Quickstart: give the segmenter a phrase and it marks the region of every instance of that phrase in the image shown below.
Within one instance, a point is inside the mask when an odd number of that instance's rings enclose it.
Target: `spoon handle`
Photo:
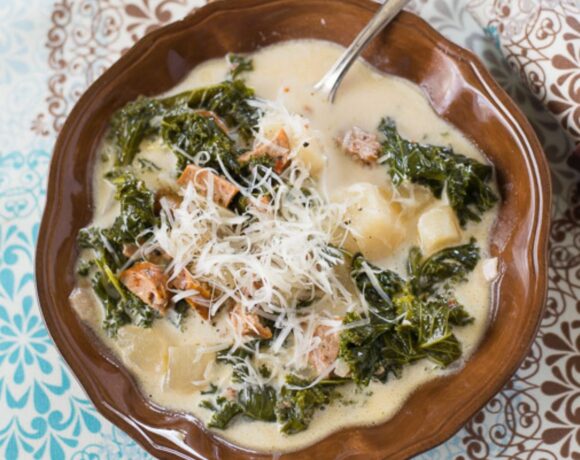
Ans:
[[[314,91],[319,91],[327,95],[328,101],[333,102],[338,88],[343,78],[355,60],[366,46],[385,26],[391,22],[398,13],[399,13],[410,0],[387,0],[380,8],[377,12],[333,66],[314,87]]]

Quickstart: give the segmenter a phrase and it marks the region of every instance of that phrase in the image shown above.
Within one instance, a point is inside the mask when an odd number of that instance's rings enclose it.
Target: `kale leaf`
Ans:
[[[234,142],[217,124],[213,117],[199,114],[195,112],[189,112],[163,118],[161,125],[161,135],[165,143],[172,149],[178,160],[178,171],[183,171],[187,165],[192,164],[196,155],[200,152],[204,152],[208,156],[202,165],[222,171],[221,163],[227,170],[236,174],[240,168],[235,155],[236,150]]]
[[[193,114],[214,120],[207,112],[212,112],[223,119],[229,128],[234,131],[247,143],[252,139],[259,117],[259,110],[250,103],[254,96],[254,91],[245,85],[242,79],[238,78],[207,87],[188,91],[162,99],[143,97],[129,103],[113,115],[110,125],[110,135],[116,147],[117,153],[116,166],[129,166],[138,152],[140,144],[145,138],[159,133],[161,125],[175,125],[187,128],[184,132],[178,131],[181,135],[198,137],[200,127],[188,128],[187,124],[194,122]],[[240,61],[236,68],[241,72],[247,70],[248,64]],[[171,139],[170,145],[178,155],[176,139]],[[199,139],[188,142],[193,146],[199,144]],[[189,152],[191,156],[199,151]],[[223,131],[223,137],[229,138]],[[200,110],[206,113],[200,115]],[[208,127],[202,127],[205,132]],[[186,142],[180,138],[181,143]]]
[[[389,167],[389,173],[395,186],[406,180],[428,187],[437,198],[441,197],[444,189],[462,227],[469,221],[480,221],[483,213],[492,208],[498,199],[488,183],[492,177],[493,171],[492,167],[454,152],[451,148],[424,144],[413,142],[403,139],[397,130],[395,122],[389,118],[385,118],[380,123],[379,130],[384,136],[382,159]]]
[[[359,385],[367,385],[372,379],[384,382],[391,376],[399,378],[404,367],[425,357],[443,368],[461,357],[461,345],[452,331],[452,326],[464,326],[474,321],[465,310],[448,292],[440,293],[442,285],[463,281],[468,273],[473,270],[479,259],[479,249],[472,240],[469,244],[445,249],[424,260],[419,250],[411,249],[409,256],[409,279],[405,280],[391,270],[383,270],[371,264],[360,254],[355,255],[352,262],[352,278],[368,304],[369,314],[365,316],[355,312],[348,313],[343,320],[343,324],[352,326],[342,331],[340,335],[339,356],[349,367],[351,379]]]
[[[276,421],[275,409],[277,400],[277,394],[275,389],[268,385],[261,386],[253,385],[249,385],[242,388],[238,394],[237,400],[231,400],[224,397],[220,396],[215,399],[215,403],[210,400],[204,400],[199,404],[203,407],[214,412],[207,426],[223,430],[226,428],[236,416],[241,415],[257,420],[269,422]]]
[[[213,112],[224,120],[228,127],[239,133],[243,140],[248,141],[253,138],[253,134],[259,118],[259,110],[249,102],[254,98],[254,91],[250,88],[240,79],[225,81],[221,83],[203,88],[184,92],[160,101],[163,106],[167,108],[168,112],[172,110],[179,114],[188,109],[195,110],[201,109]]]
[[[114,170],[105,176],[116,188],[115,198],[120,202],[120,213],[111,227],[103,231],[105,235],[109,240],[119,244],[122,243],[133,243],[141,236],[142,232],[152,227],[156,224],[156,218],[154,208],[155,200],[154,193],[148,189],[143,181],[138,179],[131,173],[126,171]]]
[[[238,402],[242,408],[244,415],[257,420],[271,422],[276,420],[275,407],[276,407],[277,397],[276,390],[272,387],[268,385],[259,386],[255,385],[247,385],[239,393],[238,398]]]
[[[434,293],[443,282],[454,283],[460,282],[465,280],[468,273],[474,269],[480,258],[479,249],[473,237],[470,242],[463,245],[446,248],[432,255],[424,260],[421,251],[417,248],[412,248],[409,255],[408,264],[408,272],[410,276],[412,290],[417,296],[421,293]]]
[[[117,147],[117,155],[116,162],[117,166],[126,166],[132,163],[135,156],[139,151],[139,147],[144,138],[157,132],[157,130],[151,123],[154,117],[162,113],[162,107],[160,102],[154,99],[143,97],[137,98],[137,100],[130,102],[114,114],[110,122],[111,134]]]
[[[335,391],[335,387],[337,383],[331,381],[327,382],[321,382],[313,386],[308,388],[310,382],[291,374],[286,377],[286,385],[282,387],[276,407],[276,417],[278,422],[281,426],[280,431],[286,434],[294,434],[303,431],[307,429],[316,411],[330,403],[337,395]],[[294,387],[301,387],[299,390]]]
[[[116,336],[118,329],[122,326],[129,323],[134,323],[142,327],[150,327],[155,317],[155,311],[143,302],[136,296],[125,288],[103,258],[96,258],[95,262],[98,268],[92,279],[92,283],[95,293],[101,301],[105,310],[105,317],[103,323],[104,330],[112,337]]]
[[[82,229],[78,236],[78,245],[84,249],[92,249],[95,253],[94,258],[89,260],[91,269],[94,269],[92,283],[95,293],[102,303],[105,311],[105,315],[103,327],[110,336],[115,336],[119,328],[125,324],[132,323],[145,327],[150,326],[155,317],[155,311],[123,286],[116,274],[127,260],[122,251],[123,244],[136,242],[144,230],[155,225],[154,202],[153,193],[146,188],[144,183],[128,172],[117,170],[106,176],[116,187],[115,197],[120,203],[120,213],[111,227],[103,229],[96,227]]]
[[[230,67],[229,74],[230,79],[235,80],[239,78],[243,73],[252,71],[254,70],[253,61],[252,59],[245,56],[231,53],[226,56],[226,59]]]
[[[239,414],[243,413],[243,408],[237,402],[228,400],[222,397],[217,399],[217,406],[213,415],[208,424],[209,427],[220,429],[222,430],[226,428],[231,421]],[[209,408],[209,405],[205,405],[206,408]]]
[[[353,258],[351,275],[358,289],[364,296],[367,301],[374,306],[376,313],[392,315],[393,311],[392,309],[393,305],[392,300],[394,296],[402,291],[405,281],[396,273],[390,270],[383,270],[369,263],[362,254],[358,253]]]

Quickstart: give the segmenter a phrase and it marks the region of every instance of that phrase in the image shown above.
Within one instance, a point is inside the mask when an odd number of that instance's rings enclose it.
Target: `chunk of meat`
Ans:
[[[337,359],[339,351],[339,336],[338,332],[330,333],[330,326],[320,325],[314,331],[314,337],[318,337],[321,341],[318,347],[310,352],[308,358],[310,364],[319,375],[330,366]]]
[[[355,159],[366,165],[371,165],[376,163],[381,146],[377,138],[376,134],[370,133],[356,126],[346,132],[341,142],[342,149]]]
[[[212,298],[212,288],[207,283],[195,280],[191,274],[187,269],[183,269],[174,279],[170,281],[170,287],[182,291],[189,291],[193,290],[197,291],[197,295],[188,297],[184,299],[191,308],[195,310],[206,320],[209,318],[209,301]],[[204,302],[202,299],[208,300],[208,302]]]
[[[280,129],[274,138],[270,143],[258,145],[254,150],[245,153],[238,158],[238,161],[243,164],[247,163],[253,159],[264,157],[266,156],[272,159],[274,163],[273,169],[278,175],[289,165],[290,145],[290,141],[284,129]]]
[[[229,206],[232,200],[239,191],[237,187],[224,178],[215,174],[210,170],[206,168],[202,168],[195,165],[188,165],[179,178],[177,182],[179,186],[185,187],[188,183],[192,183],[196,190],[202,194],[206,194],[211,183],[213,187],[213,200],[218,204],[225,207]]]
[[[140,247],[133,243],[124,243],[122,249],[122,253],[125,257],[129,258],[133,256],[139,249],[139,248]]]
[[[253,335],[265,339],[269,339],[272,337],[272,333],[270,329],[262,324],[260,317],[255,313],[246,311],[238,302],[230,313],[230,318],[235,329],[241,332],[242,335]]]
[[[154,210],[157,215],[161,211],[162,207],[161,201],[164,200],[167,204],[170,209],[178,208],[181,203],[182,198],[176,193],[172,190],[168,189],[161,189],[156,192],[155,197]]]
[[[150,262],[139,262],[120,273],[120,280],[126,288],[134,294],[145,303],[163,314],[167,308],[168,304],[168,298],[166,286],[167,284],[167,277],[162,267]]]

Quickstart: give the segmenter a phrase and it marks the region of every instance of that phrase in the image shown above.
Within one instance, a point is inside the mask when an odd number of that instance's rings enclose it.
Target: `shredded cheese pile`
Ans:
[[[212,201],[213,192],[211,180],[206,194],[199,194],[191,184],[181,190],[182,200],[178,207],[167,200],[161,199],[160,225],[152,230],[152,236],[142,249],[146,253],[159,248],[173,259],[167,270],[171,280],[187,267],[196,280],[204,281],[215,287],[218,296],[209,302],[194,291],[175,291],[174,302],[189,296],[210,307],[210,317],[216,317],[221,309],[238,304],[247,312],[253,312],[274,322],[275,328],[280,330],[267,352],[257,353],[256,359],[274,369],[272,378],[286,370],[298,370],[306,368],[309,353],[320,345],[321,339],[314,334],[318,325],[326,325],[336,332],[341,326],[341,321],[330,313],[337,305],[342,312],[360,306],[360,300],[348,286],[348,277],[341,277],[338,267],[343,264],[342,253],[331,244],[345,234],[345,204],[330,202],[313,181],[306,166],[295,160],[279,177],[269,168],[256,166],[250,179],[241,184],[226,174],[227,179],[236,185],[250,204],[243,215],[235,214]],[[311,134],[303,117],[289,114],[281,104],[264,103],[262,109],[264,114],[256,137],[257,143],[265,142],[267,129],[282,124],[291,139],[305,142]],[[252,338],[244,335],[227,319],[229,334],[224,340],[232,344],[234,350]],[[257,372],[250,372],[250,382],[264,384],[264,378]],[[265,195],[269,197],[269,201],[259,199]],[[300,307],[312,303],[308,310]],[[334,369],[328,369],[323,377]]]

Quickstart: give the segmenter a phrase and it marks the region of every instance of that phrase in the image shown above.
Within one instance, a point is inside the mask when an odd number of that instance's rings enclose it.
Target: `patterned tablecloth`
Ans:
[[[34,249],[45,197],[45,183],[51,152],[58,131],[79,95],[136,40],[156,27],[184,16],[203,1],[191,0],[0,0],[0,458],[13,459],[43,458],[60,459],[129,459],[150,458],[140,447],[96,412],[54,347],[43,324],[35,297],[33,266]],[[573,148],[554,119],[521,84],[518,76],[466,9],[466,0],[415,0],[411,7],[446,36],[475,52],[532,121],[551,164],[555,196],[551,237],[548,305],[537,339],[521,368],[506,386],[448,442],[419,457],[423,459],[456,458],[580,459],[580,226],[580,164],[569,155]],[[570,39],[571,54],[578,57],[579,35]]]

